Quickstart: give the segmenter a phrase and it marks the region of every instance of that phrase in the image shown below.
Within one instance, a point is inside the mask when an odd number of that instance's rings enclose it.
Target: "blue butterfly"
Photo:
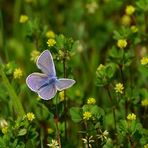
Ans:
[[[63,78],[58,79],[56,76],[56,73],[54,64],[53,59],[51,54],[48,50],[44,50],[38,58],[36,63],[37,67],[44,73],[36,73],[36,72],[29,75],[26,79],[26,83],[30,89],[38,94],[39,96],[40,97],[45,100],[48,100],[52,98],[56,95],[57,90],[60,91],[64,90],[74,85],[75,81],[76,80],[71,79]]]

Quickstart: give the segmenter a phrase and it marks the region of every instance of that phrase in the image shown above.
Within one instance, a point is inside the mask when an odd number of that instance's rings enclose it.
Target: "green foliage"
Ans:
[[[138,148],[147,147],[148,143],[148,84],[147,85],[148,74],[148,0],[122,1],[124,0],[74,0],[69,1],[59,0],[55,1],[43,0],[20,0],[10,1],[0,0],[0,148],[30,148],[38,147],[45,148],[48,144],[55,148],[58,146],[61,148],[77,147],[98,148],[112,148],[116,147],[127,148]],[[31,91],[26,84],[26,77],[33,72],[40,72],[36,65],[36,61],[41,52],[47,49],[50,51],[53,57],[57,76],[59,78],[70,78],[76,81],[74,86],[61,92],[57,92],[56,96],[50,100],[46,101],[41,99],[37,94]],[[26,16],[21,20],[21,15]]]
[[[70,114],[73,121],[77,123],[81,121],[82,119],[81,114],[81,110],[82,112],[81,108],[76,107],[72,107],[70,110]]]
[[[116,69],[116,65],[112,63],[108,63],[110,64],[105,65],[105,67],[103,67],[100,69],[98,68],[96,72],[96,78],[97,76],[96,84],[99,86],[104,86],[110,83],[115,73]]]

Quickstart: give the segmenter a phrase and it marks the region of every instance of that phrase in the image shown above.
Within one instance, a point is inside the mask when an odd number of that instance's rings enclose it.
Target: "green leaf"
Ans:
[[[123,135],[125,135],[127,133],[128,129],[128,124],[126,120],[120,120],[119,127],[119,132]]]
[[[72,107],[70,110],[70,114],[73,121],[76,122],[76,123],[81,121],[82,119],[81,115],[80,112],[81,114],[81,109],[77,107]]]
[[[93,115],[98,115],[99,114],[104,116],[105,112],[104,114],[104,110],[96,105],[92,105],[91,110],[90,110]]]
[[[22,136],[26,135],[27,131],[25,128],[23,129],[21,129],[18,134],[18,136]]]
[[[116,70],[116,65],[111,63],[112,64],[108,64],[106,67],[106,74],[108,78],[112,78],[113,77]]]
[[[64,35],[60,34],[59,36],[56,36],[56,44],[59,49],[63,49],[64,47],[65,42],[65,38]]]

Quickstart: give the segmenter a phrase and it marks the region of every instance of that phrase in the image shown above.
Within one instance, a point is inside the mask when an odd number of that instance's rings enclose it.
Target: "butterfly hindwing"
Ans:
[[[42,99],[47,100],[48,100],[52,98],[56,95],[57,90],[54,84],[49,84],[51,85],[48,85],[44,87],[43,86],[40,90],[39,88],[38,94]]]
[[[48,77],[44,74],[38,73],[33,73],[29,75],[26,80],[26,83],[31,90],[37,92],[39,88],[43,85],[45,85],[43,84],[47,81]]]
[[[70,87],[75,83],[75,80],[71,79],[61,78],[62,79],[57,79],[56,84],[55,82],[57,90],[61,91]]]

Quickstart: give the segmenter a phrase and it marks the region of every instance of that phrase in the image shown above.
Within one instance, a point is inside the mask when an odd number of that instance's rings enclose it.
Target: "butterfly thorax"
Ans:
[[[50,85],[54,84],[57,80],[57,77],[53,76],[54,77],[49,76],[51,77],[48,77],[44,84],[38,89],[40,90],[42,88],[47,86]]]
[[[50,84],[55,83],[55,82],[57,79],[57,77],[53,76],[48,76],[48,78],[47,83]]]

